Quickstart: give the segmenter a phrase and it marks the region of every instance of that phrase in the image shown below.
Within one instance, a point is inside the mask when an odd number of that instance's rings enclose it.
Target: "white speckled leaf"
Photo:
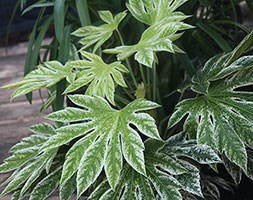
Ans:
[[[102,97],[83,95],[73,95],[69,97],[71,101],[85,109],[75,108],[70,108],[50,114],[47,118],[62,122],[79,122],[77,123],[64,126],[56,130],[57,134],[51,137],[43,146],[41,150],[47,150],[58,147],[64,144],[67,144],[73,140],[79,138],[69,151],[68,151],[64,165],[61,183],[65,183],[73,174],[77,172],[78,194],[80,195],[94,182],[104,166],[104,168],[111,187],[113,188],[117,185],[122,169],[123,158],[138,172],[144,175],[146,174],[144,156],[144,145],[140,136],[136,129],[143,134],[153,139],[161,140],[154,119],[143,111],[160,107],[155,103],[142,99],[135,100],[121,110],[114,110]]]
[[[89,147],[83,156],[80,162],[77,173],[77,194],[79,198],[83,192],[95,181],[101,172],[103,168],[105,160],[105,154],[107,146],[107,135],[102,135],[104,136],[100,136],[100,138],[93,142],[93,144],[89,146]]]
[[[75,75],[73,74],[71,70],[71,66],[68,65],[64,66],[59,62],[57,61],[50,61],[38,66],[36,70],[34,70],[28,74],[20,81],[16,83],[5,86],[3,87],[6,88],[14,88],[19,87],[13,93],[11,97],[13,99],[19,96],[21,96],[40,89],[46,87],[48,88],[56,84],[63,79],[66,78],[69,80],[73,80]]]
[[[33,177],[38,178],[38,177],[42,171],[42,168],[44,168],[46,164],[48,157],[51,157],[55,150],[50,150],[52,151],[48,151],[37,157],[22,168],[15,174],[15,176],[5,188],[2,194],[6,194],[9,193],[18,188],[24,183],[26,183],[22,192],[24,192],[29,188],[31,183],[32,183],[37,179],[30,179],[28,178]],[[27,182],[28,180],[29,182],[29,183]]]
[[[0,173],[7,172],[20,168],[25,165],[31,160],[39,154],[39,150],[42,145],[47,141],[50,135],[54,134],[54,127],[48,124],[42,124],[31,127],[31,131],[34,133],[31,136],[24,138],[10,149],[10,152],[13,153],[9,158],[5,159],[4,163],[0,165]]]
[[[110,64],[105,63],[100,56],[83,51],[81,51],[82,55],[87,59],[83,60],[78,60],[69,62],[69,65],[76,69],[80,69],[80,72],[77,73],[77,79],[71,83],[66,89],[64,93],[69,93],[75,91],[80,88],[86,85],[89,85],[86,91],[86,95],[96,95],[104,97],[108,99],[110,103],[114,104],[114,96],[115,88],[117,84],[123,87],[127,87],[122,74],[129,71],[119,62],[114,62]]]
[[[209,164],[218,163],[222,162],[218,155],[216,153],[210,146],[201,144],[197,144],[195,140],[188,140],[186,138],[186,134],[182,132],[175,135],[171,137],[167,140],[164,148],[166,153],[167,154],[172,156],[174,155],[187,157],[196,161],[199,163],[204,164]]]
[[[169,121],[169,127],[173,126],[180,121],[185,116],[187,116],[184,127],[187,131],[190,128],[191,135],[197,138],[198,143],[208,145],[222,153],[224,152],[228,159],[240,166],[246,173],[247,169],[247,156],[245,146],[246,145],[253,147],[253,104],[252,91],[242,91],[241,87],[246,86],[253,85],[252,66],[253,68],[253,56],[249,56],[243,57],[230,64],[229,66],[225,66],[225,62],[229,58],[230,54],[222,56],[217,56],[209,60],[204,67],[193,79],[193,84],[192,89],[196,92],[204,94],[194,98],[181,101],[176,107],[176,109]],[[194,132],[189,126],[196,127],[195,134]]]
[[[161,141],[149,139],[145,143],[146,177],[138,173],[128,165],[124,165],[119,181],[114,190],[109,185],[106,181],[102,182],[93,192],[90,196],[91,200],[99,199],[102,200],[116,200],[120,199],[143,200],[163,199],[170,200],[180,200],[182,199],[180,191],[184,190],[188,192],[203,197],[200,184],[200,177],[198,169],[189,163],[181,160],[177,156],[182,156],[177,152],[176,148],[178,144],[184,144],[184,148],[192,148],[192,143],[197,144],[193,140],[189,143],[185,142],[185,137],[182,137],[183,134],[179,134],[170,140],[170,150],[168,155],[168,147],[166,146],[169,142],[165,143]],[[195,154],[199,154],[198,150]]]
[[[118,13],[115,17],[113,17],[111,12],[109,11],[100,11],[99,14],[100,18],[107,24],[103,24],[97,27],[95,26],[86,26],[78,29],[74,32],[72,34],[78,37],[83,37],[80,41],[81,44],[84,45],[83,49],[85,49],[93,45],[94,45],[93,52],[97,52],[95,51],[100,47],[111,37],[113,33],[118,27],[121,21],[125,18],[126,14],[126,11]]]
[[[57,187],[58,186],[61,173],[61,170],[59,169],[57,169],[54,171],[39,182],[33,190],[30,196],[29,200],[45,200]]]
[[[117,47],[113,49],[104,50],[105,53],[117,54],[118,60],[124,60],[134,54],[135,60],[144,65],[152,68],[156,52],[164,51],[172,53],[179,52],[183,52],[175,45],[171,43],[178,39],[182,34],[177,32],[192,28],[193,27],[181,21],[189,17],[180,12],[174,12],[180,5],[184,4],[188,0],[180,0],[176,1],[166,0],[149,1],[145,0],[136,1],[134,0],[130,0],[127,6],[130,11],[132,15],[140,21],[150,25],[144,32],[141,37],[138,43],[134,45],[122,46]]]
[[[156,23],[167,18],[171,17],[171,14],[179,7],[189,0],[179,0],[175,1],[169,0],[158,0],[154,1],[144,0],[137,0],[139,1],[133,0],[129,0],[129,2],[127,5],[128,10],[129,10],[134,17],[140,21],[146,24],[151,25]]]
[[[60,187],[60,200],[70,200],[74,193],[76,189],[76,175],[73,175],[65,184],[61,184]]]

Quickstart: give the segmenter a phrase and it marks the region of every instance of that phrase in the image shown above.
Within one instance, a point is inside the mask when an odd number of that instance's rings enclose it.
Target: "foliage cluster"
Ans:
[[[48,98],[41,108],[42,113],[52,106],[53,112],[46,117],[53,122],[49,124],[41,124],[31,127],[31,136],[23,139],[10,149],[11,155],[0,167],[0,173],[14,172],[3,184],[5,188],[2,195],[13,192],[13,200],[25,199],[28,195],[31,200],[44,200],[59,187],[60,200],[68,200],[76,193],[77,199],[87,195],[91,199],[167,199],[171,200],[190,199],[221,199],[217,185],[230,190],[229,184],[223,179],[211,180],[207,171],[218,173],[218,165],[224,165],[236,184],[240,184],[242,173],[252,179],[253,120],[252,74],[253,58],[249,52],[253,43],[253,33],[241,24],[239,1],[197,0],[130,0],[126,2],[122,0],[92,1],[80,0],[70,1],[54,0],[56,1],[40,0],[25,9],[26,1],[19,0],[18,3],[25,12],[39,7],[40,12],[31,34],[25,67],[25,78],[4,88],[17,88],[12,95],[12,99],[25,94],[32,103],[32,92],[44,88],[48,88]],[[56,33],[49,46],[41,46],[44,37],[52,24]],[[45,10],[52,7],[53,11],[52,15],[45,15]],[[42,48],[46,49],[44,56],[39,56]],[[253,7],[251,1],[247,1],[249,9]],[[68,105],[64,109],[65,99]],[[239,43],[246,34],[248,35]]]

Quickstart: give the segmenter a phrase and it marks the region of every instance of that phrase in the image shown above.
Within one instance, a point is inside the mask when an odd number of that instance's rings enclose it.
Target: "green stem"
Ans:
[[[115,93],[115,98],[122,102],[123,104],[127,105],[131,102],[126,99],[116,94]]]
[[[143,67],[143,65],[139,63],[140,72],[141,74],[142,80],[146,89],[147,86],[147,83],[144,72]]]
[[[151,87],[150,74],[150,68],[147,67],[147,77],[148,83],[147,81],[148,87],[148,99],[152,100],[151,99]]]
[[[153,67],[153,101],[156,102],[157,90],[157,79],[156,68],[156,64],[154,64]]]
[[[126,78],[125,81],[128,86],[130,90],[130,91],[134,91],[134,90],[132,86]]]
[[[125,88],[123,88],[123,89],[127,96],[131,98],[133,100],[136,98],[129,92],[130,91]]]
[[[127,66],[131,77],[133,81],[136,88],[138,87],[137,81],[136,80],[132,69],[128,58],[127,57],[126,62]],[[120,32],[117,28],[116,31],[120,40],[122,46],[126,45],[124,43],[124,41]]]

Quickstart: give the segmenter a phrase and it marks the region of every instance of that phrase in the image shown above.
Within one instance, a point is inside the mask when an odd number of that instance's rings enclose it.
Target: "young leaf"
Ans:
[[[192,28],[191,26],[180,21],[188,17],[181,13],[176,12],[171,14],[170,18],[166,18],[166,19],[160,22],[153,25],[147,29],[145,31],[142,35],[141,38],[137,44],[129,46],[121,46],[111,49],[104,50],[105,54],[106,53],[118,54],[117,55],[118,60],[124,60],[131,56],[131,55],[135,54],[135,60],[142,64],[151,68],[154,61],[155,53],[157,52],[164,51],[173,53],[178,52],[183,52],[176,46],[172,42],[178,39],[182,34],[176,32]]]
[[[231,54],[221,56],[217,56],[209,60],[202,71],[193,77],[193,83],[192,90],[203,95],[182,101],[176,106],[176,110],[173,114],[169,121],[169,127],[173,126],[181,120],[185,116],[187,116],[184,127],[186,130],[192,127],[196,127],[196,132],[191,131],[192,136],[196,137],[199,144],[206,144],[217,150],[221,153],[225,153],[229,160],[230,160],[247,172],[247,156],[245,146],[246,145],[253,147],[253,138],[252,119],[253,105],[252,92],[248,91],[244,91],[240,88],[253,84],[253,79],[251,74],[253,63],[253,57],[251,56],[242,57],[226,67],[224,64]]]
[[[135,1],[137,0],[129,0],[129,2],[127,5],[128,10],[129,10],[134,17],[140,21],[148,25],[152,25],[165,19],[170,17],[176,9],[189,0],[178,0],[174,1],[170,0],[158,0],[154,1],[142,0]]]
[[[6,88],[14,88],[19,87],[13,93],[11,98],[13,99],[19,96],[21,96],[42,88],[46,87],[48,88],[56,84],[60,81],[65,78],[68,78],[68,80],[72,80],[74,79],[74,75],[71,70],[70,66],[66,65],[65,67],[60,63],[57,61],[50,61],[43,64],[44,65],[39,65],[37,69],[31,72],[27,75],[20,81],[16,83],[5,86],[3,87]]]
[[[148,137],[160,140],[159,134],[155,124],[155,120],[143,111],[158,108],[157,104],[143,99],[139,99],[134,101],[121,110],[115,110],[102,98],[97,96],[93,97],[85,95],[74,95],[69,97],[72,102],[85,109],[74,108],[70,108],[50,114],[47,118],[62,122],[80,122],[57,129],[57,135],[53,136],[43,145],[42,150],[45,151],[66,144],[76,138],[82,136],[82,138],[74,144],[67,154],[67,158],[64,165],[61,182],[64,183],[77,171],[78,196],[80,195],[94,182],[104,167],[106,172],[107,177],[112,188],[114,188],[118,181],[122,167],[122,156],[137,172],[146,175],[143,152],[144,145],[137,130]]]
[[[104,63],[101,57],[97,56],[97,55],[82,51],[82,55],[88,59],[86,60],[79,60],[73,61],[69,63],[72,67],[81,70],[77,75],[77,79],[71,83],[67,88],[64,93],[68,93],[76,90],[84,86],[89,84],[89,85],[86,91],[86,95],[96,95],[106,97],[110,103],[115,104],[114,99],[115,83],[123,87],[127,87],[122,74],[129,71],[120,62],[116,62],[109,64]]]
[[[107,24],[103,24],[97,27],[95,26],[87,26],[80,28],[74,32],[72,34],[78,37],[83,37],[80,41],[81,44],[84,45],[83,49],[85,49],[93,45],[95,45],[93,49],[93,52],[97,52],[95,51],[104,44],[112,35],[114,31],[118,29],[119,23],[125,18],[126,14],[126,11],[118,13],[115,17],[113,17],[111,12],[109,11],[100,11],[99,14],[100,18]]]

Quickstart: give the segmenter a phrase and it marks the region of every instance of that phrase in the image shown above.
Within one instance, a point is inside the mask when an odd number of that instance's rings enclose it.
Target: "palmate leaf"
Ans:
[[[23,196],[30,187],[38,178],[41,174],[43,170],[48,169],[49,172],[52,160],[55,156],[57,149],[52,149],[41,154],[39,150],[44,143],[49,139],[49,137],[55,134],[55,130],[54,127],[48,124],[42,124],[31,127],[31,131],[35,134],[21,140],[21,142],[12,147],[10,151],[13,155],[5,160],[5,161],[0,167],[0,173],[16,170],[12,173],[14,174],[3,184],[7,184],[2,194],[6,194],[11,192],[19,188],[20,188],[19,194],[20,198]]]
[[[148,0],[137,0],[139,1],[133,0],[129,0],[129,2],[127,5],[128,10],[129,10],[134,17],[140,21],[148,25],[152,25],[165,19],[171,17],[171,15],[175,10],[189,0],[156,0],[152,1]]]
[[[184,128],[189,131],[191,137],[196,137],[199,144],[206,144],[217,150],[221,153],[225,153],[229,160],[233,162],[247,172],[247,156],[245,146],[253,147],[253,131],[252,126],[253,122],[253,118],[252,114],[253,110],[253,103],[252,92],[243,90],[241,87],[248,86],[253,84],[252,68],[253,64],[253,56],[246,56],[239,59],[227,66],[224,64],[231,54],[229,54],[222,56],[217,56],[209,60],[204,67],[193,79],[193,83],[192,90],[200,94],[200,96],[180,102],[176,107],[176,109],[169,121],[169,127],[173,126],[181,120],[185,116],[187,116]]]
[[[162,142],[148,139],[145,143],[145,155],[147,176],[143,176],[132,169],[129,166],[125,165],[119,182],[115,189],[113,190],[106,181],[102,182],[93,192],[90,197],[90,199],[96,199],[107,200],[111,199],[115,200],[124,199],[141,199],[146,200],[161,199],[176,200],[182,199],[180,191],[184,190],[201,197],[203,196],[201,191],[199,171],[196,167],[189,163],[178,158],[181,154],[176,149],[178,144],[190,149],[194,148],[195,149],[199,148],[199,151],[195,151],[194,155],[197,157],[201,157],[204,153],[208,155],[205,161],[205,164],[220,162],[218,157],[210,147],[206,146],[204,151],[202,145],[197,145],[195,141],[187,142],[183,133],[170,138],[165,144]],[[186,153],[185,155],[190,156]]]
[[[37,69],[31,72],[27,75],[20,81],[16,83],[5,86],[3,87],[6,88],[14,88],[19,87],[14,92],[11,97],[11,99],[13,99],[19,96],[21,96],[42,88],[46,87],[48,88],[56,84],[60,81],[65,78],[67,78],[68,82],[72,82],[75,78],[75,74],[73,72],[72,74],[72,69],[69,65],[63,66],[60,62],[56,61],[50,61],[38,66]]]
[[[122,74],[128,72],[125,66],[118,62],[114,62],[110,64],[105,64],[100,56],[83,51],[81,51],[82,55],[88,60],[78,60],[70,62],[69,61],[69,65],[76,69],[80,69],[81,71],[77,73],[77,79],[70,84],[64,92],[67,93],[74,91],[84,86],[89,84],[89,85],[86,91],[86,95],[96,95],[106,97],[110,103],[115,104],[114,101],[115,83],[123,87],[127,87]]]
[[[83,95],[68,96],[73,103],[85,109],[74,108],[70,108],[50,114],[48,118],[56,121],[65,122],[80,122],[65,126],[56,130],[57,134],[50,138],[43,146],[41,150],[46,151],[60,146],[66,144],[74,139],[80,138],[69,150],[66,157],[61,178],[61,184],[63,184],[77,172],[77,191],[79,196],[94,182],[104,167],[106,175],[111,187],[115,188],[120,176],[123,163],[123,157],[132,168],[139,173],[145,175],[146,173],[144,159],[144,145],[138,131],[151,138],[161,140],[153,118],[142,111],[158,108],[157,104],[143,99],[139,99],[134,101],[121,110],[114,110],[102,97]]]
[[[95,44],[93,51],[94,52],[108,40],[112,35],[115,30],[117,30],[120,23],[125,17],[126,15],[126,11],[118,13],[114,18],[110,11],[99,11],[98,13],[100,17],[107,24],[103,24],[97,27],[95,26],[87,26],[80,28],[71,34],[82,38],[80,41],[81,44],[84,45],[83,49],[85,49]]]
[[[105,53],[117,54],[118,60],[122,60],[126,59],[135,53],[135,60],[142,64],[146,66],[151,67],[154,62],[155,58],[155,53],[157,52],[164,51],[173,53],[178,52],[182,52],[177,46],[172,43],[180,37],[181,37],[182,33],[178,33],[178,31],[182,31],[193,27],[180,21],[188,18],[184,14],[179,12],[175,12],[170,15],[170,17],[163,20],[151,26],[142,34],[141,38],[137,44],[133,45],[125,46],[121,46],[111,49],[104,50]]]

